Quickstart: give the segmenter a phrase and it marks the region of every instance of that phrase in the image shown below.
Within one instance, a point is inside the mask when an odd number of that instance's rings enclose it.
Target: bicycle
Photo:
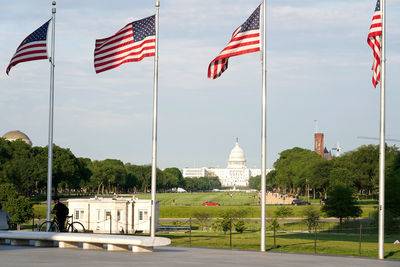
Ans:
[[[65,232],[83,233],[85,232],[85,228],[82,224],[82,223],[75,221],[74,223],[73,219],[73,216],[67,216],[66,224],[65,228]],[[44,222],[40,225],[39,230],[41,232],[46,232],[48,222],[50,224],[49,228],[49,232],[60,232],[59,224],[56,217],[53,220]]]

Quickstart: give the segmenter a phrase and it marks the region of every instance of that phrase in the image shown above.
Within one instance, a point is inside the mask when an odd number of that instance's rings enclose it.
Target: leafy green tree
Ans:
[[[18,224],[18,229],[20,229],[20,224],[32,218],[33,212],[32,206],[28,200],[23,196],[19,196],[17,192],[16,188],[13,184],[7,183],[3,183],[5,184],[0,184],[0,202],[3,206],[3,209],[8,211],[14,222]]]
[[[247,213],[247,209],[235,208],[232,208],[221,211],[220,216],[222,218],[220,221],[220,227],[223,231],[225,233],[231,229],[232,223],[233,225],[236,221],[243,220]]]
[[[184,189],[189,192],[194,192],[199,190],[197,178],[192,178],[186,177],[188,178],[184,178],[185,184],[185,185]]]
[[[31,173],[31,177],[34,182],[34,191],[37,193],[45,193],[47,189],[47,166],[48,162],[47,153],[47,148],[45,147],[33,147],[31,151],[32,154],[31,163],[35,167]]]
[[[332,187],[333,187],[340,184],[350,187],[353,187],[354,185],[354,177],[352,173],[347,169],[346,168],[334,167],[335,168],[331,169],[329,176],[329,186]]]
[[[385,182],[385,210],[389,210],[395,216],[400,217],[400,168],[394,172],[388,175]]]
[[[18,227],[18,230],[20,230],[20,225],[25,222],[29,220],[33,217],[33,211],[32,204],[23,196],[18,196],[17,198],[13,199],[9,199],[5,204],[5,210],[7,210],[10,215],[15,223],[17,223]]]
[[[184,180],[183,176],[181,172],[178,168],[172,167],[174,168],[167,168],[162,171],[169,176],[168,180],[169,179],[170,188],[177,187],[185,188],[184,187]]]
[[[208,178],[210,187],[209,190],[217,189],[221,189],[222,187],[221,183],[218,177],[206,177]]]
[[[102,161],[96,161],[92,162],[91,169],[92,174],[91,179],[92,183],[97,185],[97,193],[100,194],[100,188],[103,194],[105,189],[109,193],[113,191],[117,193],[118,186],[124,183],[124,180],[126,176],[126,172],[124,164],[119,160],[111,159],[107,159]]]
[[[79,178],[80,180],[79,171],[79,166],[78,161],[72,152],[68,149],[62,148],[54,144],[53,149],[53,165],[52,169],[53,179],[52,183],[57,195],[57,189],[59,188],[59,184],[64,185],[59,189],[65,190],[75,184],[79,184]]]
[[[245,223],[243,219],[238,220],[234,225],[235,229],[235,231],[239,233],[243,233],[246,229],[246,227]]]
[[[274,248],[276,248],[276,233],[280,226],[278,218],[275,217],[268,220],[267,226],[267,230],[273,231],[274,243]]]
[[[79,157],[78,159],[77,157],[78,173],[79,179],[76,180],[71,183],[72,188],[69,189],[83,189],[87,190],[88,188],[88,184],[90,180],[92,173],[90,169],[91,161],[89,158],[83,158]]]
[[[271,170],[266,176],[266,189],[272,190],[272,189],[277,187],[278,185],[276,181],[276,170]],[[259,176],[254,176],[249,178],[249,187],[252,189],[261,190],[261,175],[257,175]]]
[[[10,201],[12,201],[18,197],[18,194],[16,189],[14,185],[9,183],[3,183],[5,184],[0,184],[0,203],[2,203],[4,204]]]
[[[274,175],[276,182],[276,184],[280,187],[289,189],[290,193],[296,193],[298,194],[306,191],[307,178],[309,178],[311,169],[310,166],[313,162],[317,160],[321,160],[321,157],[313,151],[297,147],[290,149],[286,150],[280,153],[279,159],[274,163],[274,167],[277,173],[270,175]]]
[[[1,172],[3,164],[10,160],[12,157],[12,153],[11,142],[3,138],[0,138],[0,172]]]
[[[321,193],[322,194],[326,196],[328,190],[330,186],[330,173],[332,169],[332,165],[331,161],[326,160],[322,158],[317,159],[319,160],[314,161],[312,165],[311,166],[311,170],[309,178],[310,180],[310,186]]]
[[[136,185],[135,187],[139,190],[143,192],[147,192],[150,189],[151,185],[151,177],[152,167],[149,165],[135,165],[127,163],[126,166],[128,176],[135,180]]]
[[[202,231],[206,230],[207,226],[211,219],[211,215],[210,213],[197,210],[195,210],[192,214],[193,217],[197,220],[201,227]]]
[[[141,170],[142,168],[140,166],[134,165],[130,163],[126,163],[125,165],[126,173],[126,179],[125,188],[128,192],[131,191],[135,193],[136,193],[139,188],[140,190],[142,185],[140,182],[138,176],[139,178],[142,174]]]
[[[294,215],[293,209],[291,207],[287,206],[279,206],[275,212],[275,216],[278,218],[286,218]]]
[[[351,162],[351,170],[355,177],[354,185],[358,188],[359,191],[365,190],[368,194],[372,192],[376,186],[375,182],[377,178],[378,172],[379,149],[378,146],[372,145],[362,146],[355,150],[345,154],[342,160],[347,160]]]
[[[341,225],[343,218],[358,217],[362,214],[362,210],[357,204],[356,200],[353,196],[353,192],[352,189],[343,185],[337,185],[331,189],[328,193],[328,198],[325,203],[326,204],[322,207],[322,211],[326,213],[330,217],[334,217],[339,218]]]
[[[378,188],[379,170],[379,146],[375,145],[364,145],[353,151],[348,152],[336,159],[334,161],[335,166],[346,168],[352,173],[354,181],[353,182],[360,194],[363,193],[370,194],[375,193]],[[389,146],[385,145],[385,173],[392,173],[395,168],[396,170],[396,160],[400,152],[396,146]]]
[[[275,230],[275,231],[279,229],[280,227],[279,221],[278,218],[275,217],[268,220],[267,229],[271,231],[271,230]]]
[[[184,178],[185,184],[184,189],[191,192],[200,191],[206,191],[214,189],[219,189],[221,188],[221,184],[218,178],[216,177],[201,177],[199,178]]]
[[[315,208],[311,206],[306,206],[302,213],[305,218],[304,221],[307,226],[310,233],[311,233],[312,229],[316,228],[318,225],[318,224],[320,217],[320,210],[316,209]]]
[[[30,178],[30,175],[34,166],[30,165],[31,152],[31,147],[22,140],[18,140],[8,143],[9,160],[5,161],[2,165],[2,172],[1,177],[3,177],[3,182],[11,183],[15,185],[17,190],[21,194],[28,194],[33,184]]]
[[[259,176],[253,176],[255,177],[250,177],[249,180],[249,187],[252,189],[261,190],[261,177]]]
[[[400,193],[399,195],[400,189],[400,156],[398,153],[395,158],[393,168],[387,175],[385,182],[385,230],[389,233],[398,233],[400,226],[400,219],[399,221],[400,213]],[[376,211],[375,218],[375,222],[378,223],[378,211]]]
[[[225,235],[230,229],[231,231],[232,220],[228,218],[221,218],[223,219],[219,221],[219,227],[224,233]]]

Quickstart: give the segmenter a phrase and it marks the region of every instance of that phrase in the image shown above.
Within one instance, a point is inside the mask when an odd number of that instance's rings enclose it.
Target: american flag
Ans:
[[[234,31],[232,35],[232,38],[228,44],[214,60],[209,64],[208,71],[208,78],[217,79],[228,67],[228,61],[229,57],[260,51],[260,16],[261,4],[245,22]]]
[[[124,63],[140,61],[145,57],[155,56],[155,15],[151,16],[128,24],[114,35],[110,37],[96,40],[94,55],[94,65],[96,73],[98,73],[115,68]]]
[[[372,82],[375,88],[380,80],[381,60],[381,49],[382,27],[382,13],[380,4],[380,0],[377,0],[377,2],[370,29],[368,36],[367,41],[369,45],[373,50],[374,60],[372,68],[373,72]]]
[[[45,23],[40,27],[32,33],[25,38],[19,46],[11,59],[9,64],[6,70],[8,76],[10,69],[19,63],[29,61],[48,59],[47,50],[47,35],[49,23],[51,19]]]

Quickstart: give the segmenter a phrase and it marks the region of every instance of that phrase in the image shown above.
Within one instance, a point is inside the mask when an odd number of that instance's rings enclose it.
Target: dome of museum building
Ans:
[[[246,167],[246,163],[245,156],[243,151],[239,146],[238,140],[236,140],[235,146],[231,151],[228,162],[228,168],[244,168]]]
[[[32,143],[28,136],[22,132],[17,130],[13,131],[8,132],[1,137],[3,138],[10,141],[14,141],[20,139],[25,142],[31,146],[32,146]]]

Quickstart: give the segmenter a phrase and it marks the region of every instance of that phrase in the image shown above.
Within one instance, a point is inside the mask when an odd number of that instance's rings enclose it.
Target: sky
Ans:
[[[325,146],[330,150],[339,143],[343,152],[351,151],[364,144],[378,144],[379,140],[361,139],[357,136],[379,137],[380,92],[372,86],[372,51],[366,42],[376,0],[282,0],[267,2],[267,167],[271,168],[283,150],[299,147],[313,150],[316,120],[319,132],[325,133]],[[248,167],[261,167],[261,106],[262,80],[260,52],[230,58],[228,69],[216,80],[207,79],[207,66],[228,43],[234,30],[245,21],[261,2],[260,0],[161,0],[160,4],[159,45],[158,151],[157,164],[158,168],[177,167],[225,167],[237,137],[245,154]],[[93,57],[95,39],[111,36],[128,23],[155,14],[154,1],[134,0],[94,1],[58,0],[56,17],[54,139],[56,145],[69,149],[78,157],[87,157],[96,160],[111,158],[140,165],[151,163],[152,147],[153,77],[154,58],[149,57],[139,62],[125,64],[115,69],[98,74],[94,72]],[[27,134],[35,146],[47,146],[48,140],[50,69],[49,62],[45,60],[22,63],[12,69],[8,77],[4,71],[20,42],[51,17],[51,0],[14,0],[2,5],[0,17],[0,93],[0,136],[11,130],[19,130]],[[386,93],[386,138],[400,139],[399,107],[400,93],[400,0],[387,0]],[[388,142],[391,146],[400,143]]]

